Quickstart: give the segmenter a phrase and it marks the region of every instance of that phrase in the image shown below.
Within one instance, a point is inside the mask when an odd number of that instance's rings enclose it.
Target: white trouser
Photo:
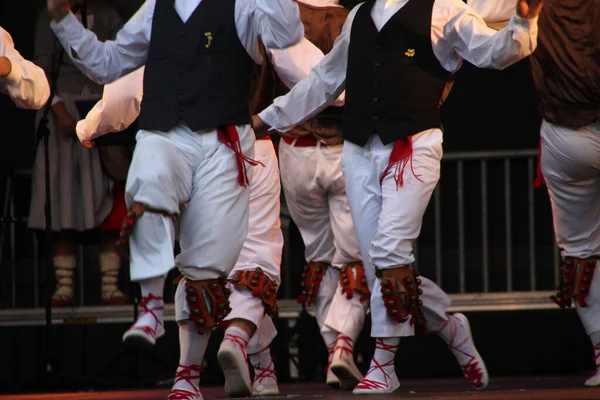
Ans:
[[[158,213],[146,212],[137,220],[130,239],[131,277],[133,281],[165,276],[170,269],[177,265],[185,277],[191,280],[226,278],[234,266],[247,234],[249,189],[239,185],[237,160],[234,152],[219,141],[216,131],[193,132],[185,126],[180,125],[168,132],[141,131],[136,135],[137,142],[126,184],[126,200],[129,208],[135,201],[171,214],[179,214],[181,208],[180,242],[181,252],[175,261],[174,254],[175,228],[172,218]],[[247,157],[253,157],[255,137],[249,126],[237,126],[242,150]],[[252,168],[248,168],[248,174],[251,179]],[[186,209],[182,206],[189,203]]]
[[[289,211],[302,236],[305,247],[305,255],[307,262],[324,262],[339,267],[345,264],[362,260],[347,200],[345,183],[341,167],[342,145],[330,146],[295,147],[281,140],[279,150],[280,164],[284,193]]]
[[[389,318],[381,294],[380,280],[375,277],[375,268],[385,269],[414,263],[413,243],[420,233],[423,215],[440,176],[440,162],[442,155],[442,133],[438,130],[429,130],[413,136],[412,169],[409,162],[403,173],[403,186],[397,188],[392,168],[380,184],[380,179],[388,164],[394,144],[383,145],[378,136],[372,136],[364,147],[345,141],[342,159],[342,165],[350,207],[355,225],[361,227],[357,231],[365,271],[371,292],[372,337],[393,337],[410,336],[414,334],[414,327],[409,323],[398,323]],[[422,308],[428,329],[435,332],[446,319],[445,313],[450,304],[450,298],[436,284],[421,276],[423,294],[421,298],[423,304]]]
[[[298,147],[288,143],[280,141],[279,156],[283,187],[289,211],[302,236],[305,247],[305,255],[307,262],[324,262],[339,268],[349,263],[361,261],[360,251],[346,195],[346,186],[341,166],[342,145],[332,146],[323,146],[319,142],[318,146]],[[322,331],[334,330],[349,336],[357,329],[361,330],[367,306],[360,303],[357,295],[349,302],[338,288],[339,278],[339,270],[328,269],[322,280],[315,305],[317,322]]]
[[[562,255],[585,259],[592,256],[600,256],[600,121],[577,130],[559,126],[544,121],[541,128],[541,167],[551,200],[555,233],[558,246],[562,249]],[[600,273],[596,270],[589,294],[586,298],[587,308],[581,308],[577,305],[578,313],[588,334],[600,331]]]
[[[270,279],[280,285],[280,268],[282,256],[283,240],[280,218],[280,195],[281,187],[276,154],[271,140],[257,140],[255,144],[255,160],[261,162],[264,166],[259,165],[254,167],[250,189],[248,234],[236,264],[229,277],[233,277],[237,271],[254,270],[259,266]],[[250,340],[248,346],[248,353],[252,354],[260,351],[269,346],[277,333],[270,316],[265,315],[263,303],[260,298],[253,297],[249,289],[241,289],[232,284],[228,286],[233,290],[229,299],[232,310],[225,320],[237,318],[248,320],[257,326],[257,330]]]

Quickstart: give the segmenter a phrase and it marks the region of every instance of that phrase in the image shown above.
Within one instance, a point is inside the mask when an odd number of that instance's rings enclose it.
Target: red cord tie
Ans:
[[[249,342],[244,339],[236,335],[228,333],[224,337],[223,342],[228,341],[234,343],[234,345],[238,346],[242,351],[246,364],[248,364],[248,360],[247,356],[246,349],[248,343]]]
[[[148,304],[151,300],[164,301],[163,297],[159,297],[149,293],[148,297],[142,297],[139,306],[142,311],[142,315],[151,314],[156,321],[155,327],[154,329],[149,326],[145,325],[140,327],[138,326],[133,326],[130,330],[139,330],[144,332],[155,337],[157,328],[163,324],[158,317],[154,311],[160,310],[164,310],[164,305],[152,308],[148,308]]]
[[[187,382],[190,386],[194,388],[194,392],[187,390],[177,389],[173,389],[168,396],[168,400],[187,400],[200,397],[201,395],[197,385],[192,382],[192,380],[199,379],[202,369],[200,365],[194,365],[186,366],[179,364],[174,383],[176,384],[181,381]]]
[[[447,320],[442,326],[438,332],[440,332],[450,325],[451,333],[451,337],[447,346],[452,350],[454,350],[468,357],[470,359],[466,364],[460,365],[464,375],[472,386],[477,387],[482,386],[483,372],[479,364],[474,355],[472,355],[460,349],[463,345],[469,341],[468,335],[463,341],[458,344],[454,343],[456,339],[457,331],[456,323],[453,316],[449,316]]]
[[[340,341],[345,342],[340,345],[336,345],[333,350],[333,354],[335,355],[335,353],[339,350],[341,355],[348,355],[353,356],[354,342],[350,337],[346,337],[346,336],[341,335],[338,337],[338,341]]]
[[[266,379],[272,379],[276,380],[277,379],[273,361],[271,360],[267,368],[264,369],[257,366],[254,366],[255,374],[255,382],[259,382]]]
[[[413,166],[413,156],[412,136],[410,136],[397,140],[394,144],[387,166],[380,178],[380,183],[382,183],[390,170],[395,167],[393,175],[396,185],[396,190],[397,190],[404,185],[403,175],[406,167],[410,162],[410,167],[413,174],[418,181],[423,182],[415,172]]]
[[[333,355],[335,351],[335,349],[328,349],[328,356],[327,373],[330,369],[330,367],[332,363]]]
[[[243,187],[248,187],[249,181],[245,161],[252,166],[262,165],[264,168],[264,164],[261,163],[248,157],[243,154],[238,133],[235,126],[228,126],[226,127],[220,127],[217,129],[219,140],[234,152],[236,156],[238,169],[238,183]]]
[[[389,382],[391,379],[391,375],[387,373],[384,369],[385,367],[394,366],[394,358],[387,362],[381,365],[374,356],[371,364],[373,364],[367,372],[367,376],[372,372],[378,369],[382,371],[385,382],[381,382],[368,379],[364,379],[355,387],[356,389],[373,390],[377,390],[389,388]],[[392,353],[396,353],[397,346],[389,345],[385,344],[381,338],[378,338],[376,344],[376,349],[384,350]]]

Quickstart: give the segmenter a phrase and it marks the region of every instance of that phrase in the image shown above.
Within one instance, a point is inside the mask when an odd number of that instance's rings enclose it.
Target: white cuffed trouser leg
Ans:
[[[248,234],[236,264],[229,277],[232,278],[237,271],[261,269],[275,283],[280,284],[280,270],[283,242],[283,236],[280,223],[280,183],[277,159],[272,142],[268,140],[258,140],[255,145],[255,160],[263,164],[254,167],[250,189]],[[232,395],[242,395],[250,385],[247,364],[242,352],[250,354],[269,353],[269,363],[262,365],[259,361],[255,366],[256,377],[252,385],[252,393],[265,395],[278,393],[276,377],[268,348],[277,333],[271,318],[267,316],[261,299],[252,295],[249,289],[229,284],[232,291],[230,298],[231,311],[225,320],[243,319],[253,323],[256,329],[246,347],[241,346],[244,340],[225,340],[220,347],[231,356],[224,360],[232,364],[227,367],[230,372],[226,378],[229,382],[226,389]]]
[[[176,259],[176,264],[186,278],[194,281],[228,277],[237,260],[248,232],[248,207],[250,190],[238,184],[238,167],[235,153],[219,141],[216,132],[198,134],[191,132],[200,152],[194,151],[188,156],[197,158],[195,165],[188,207],[182,212],[180,242],[181,252]],[[237,126],[243,154],[250,158],[254,158],[254,149],[255,135],[249,126]],[[253,168],[246,164],[249,181],[252,181]]]
[[[334,241],[330,218],[328,193],[319,180],[324,164],[319,161],[321,157],[318,147],[296,147],[281,141],[279,147],[279,160],[282,186],[290,214],[301,234],[305,247],[305,257],[308,262],[325,262],[331,265],[335,252]]]
[[[558,126],[544,120],[541,129],[541,167],[551,200],[555,233],[558,247],[562,249],[562,256],[584,259],[594,256],[600,256],[600,122],[598,121],[580,129],[574,129]],[[576,302],[577,311],[588,336],[600,331],[600,279],[597,265],[586,302],[588,307],[582,307]],[[586,385],[596,385],[600,383],[600,374],[596,375],[586,381]]]
[[[276,156],[272,142],[268,140],[257,140],[255,146],[255,160],[264,164],[253,167],[253,172],[250,189],[249,206],[249,218],[248,233],[235,266],[229,275],[230,280],[237,271],[262,269],[272,281],[280,285],[280,268],[282,255],[283,241],[280,219],[280,182]],[[232,291],[230,298],[231,312],[226,318],[227,321],[236,318],[248,320],[258,327],[264,316],[264,309],[261,298],[253,297],[248,289],[238,287],[230,284]]]
[[[439,178],[442,152],[442,133],[438,130],[429,130],[413,136],[413,147],[412,164],[404,170],[403,186],[397,188],[392,169],[380,184],[380,179],[388,164],[390,154],[394,145],[383,145],[377,136],[372,136],[365,146],[361,147],[349,142],[345,142],[342,163],[350,207],[355,225],[361,227],[356,231],[363,258],[363,263],[371,292],[372,337],[392,337],[413,336],[414,330],[410,323],[398,323],[389,318],[381,294],[380,280],[375,277],[375,266],[382,269],[414,263],[413,243],[420,233],[423,215]],[[423,293],[423,311],[426,317],[441,324],[446,320],[445,311],[451,302],[449,298],[436,284],[421,276]]]
[[[330,218],[329,188],[323,185],[322,178],[332,168],[326,165],[322,151],[326,147],[297,147],[281,141],[279,148],[279,160],[281,172],[281,181],[289,211],[302,236],[305,247],[305,255],[307,262],[324,262],[330,265],[333,261],[336,250],[332,225]],[[323,330],[325,320],[334,294],[338,286],[339,273],[337,269],[328,268],[321,282],[315,305],[316,319],[331,357],[337,334],[330,330]],[[337,379],[328,369],[327,382],[332,385],[338,385]]]

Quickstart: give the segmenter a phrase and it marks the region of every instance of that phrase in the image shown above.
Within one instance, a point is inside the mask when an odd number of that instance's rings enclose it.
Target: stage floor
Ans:
[[[584,376],[571,376],[569,377],[526,377],[496,378],[491,381],[489,387],[485,391],[479,392],[471,390],[463,379],[437,379],[403,380],[401,388],[394,394],[382,396],[353,396],[348,392],[344,392],[331,389],[322,384],[309,383],[280,384],[281,395],[263,399],[287,399],[302,400],[317,399],[321,400],[336,399],[347,399],[355,397],[359,400],[394,399],[443,400],[466,400],[475,399],[498,400],[596,400],[600,399],[600,388],[587,388],[582,385]],[[43,394],[11,395],[0,395],[0,400],[69,400],[73,399],[84,400],[98,400],[102,399],[111,400],[139,399],[150,400],[165,400],[169,392],[169,389],[162,389],[148,390],[132,391],[88,392]],[[222,387],[207,387],[202,389],[205,400],[227,399]]]

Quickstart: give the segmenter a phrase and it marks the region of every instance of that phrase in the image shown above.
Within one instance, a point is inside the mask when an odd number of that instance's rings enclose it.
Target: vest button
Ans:
[[[378,85],[379,84],[379,80],[374,80],[373,83],[374,85]]]
[[[372,119],[374,120],[378,120],[379,119],[378,115],[373,115]]]
[[[378,62],[375,62],[374,65],[375,67],[379,67],[382,65]]]
[[[382,45],[380,44],[378,44],[374,47],[378,50],[381,50],[382,49]]]
[[[184,31],[180,31],[180,33],[179,33],[181,37],[184,37],[185,36],[185,32]]]
[[[373,97],[373,102],[378,102],[379,98],[378,100],[378,97]]]

